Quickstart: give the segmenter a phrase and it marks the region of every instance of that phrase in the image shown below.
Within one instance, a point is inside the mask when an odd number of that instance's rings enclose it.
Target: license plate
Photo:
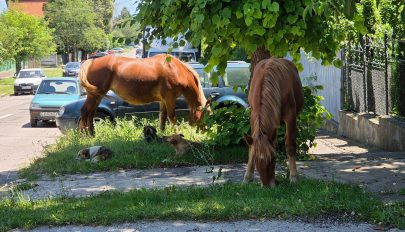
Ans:
[[[31,89],[31,86],[23,86],[20,88],[25,89]]]
[[[40,112],[40,116],[45,117],[55,117],[57,114],[57,112]]]

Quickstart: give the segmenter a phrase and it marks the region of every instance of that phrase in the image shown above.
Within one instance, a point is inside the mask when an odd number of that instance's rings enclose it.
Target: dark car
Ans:
[[[218,107],[222,107],[229,103],[233,103],[245,108],[248,108],[247,95],[239,89],[236,93],[233,89],[233,86],[243,86],[247,85],[250,76],[249,67],[249,63],[243,62],[228,62],[228,65],[225,76],[219,79],[219,83],[215,86],[213,86],[210,80],[211,73],[207,73],[203,71],[204,66],[198,63],[190,63],[190,65],[199,73],[204,93],[207,98],[212,97],[214,101],[218,103]],[[147,104],[137,105],[133,105],[128,103],[123,100],[113,92],[109,91],[99,105],[95,115],[95,120],[105,119],[114,120],[118,117],[123,117],[127,116],[144,114],[159,113],[160,109],[159,101]],[[77,128],[80,118],[80,110],[84,103],[85,99],[80,99],[80,100],[67,104],[61,107],[57,116],[56,117],[56,124],[61,131],[63,132],[67,130]],[[184,97],[180,96],[176,102],[176,112],[178,113],[188,111],[188,107]]]
[[[63,76],[67,77],[72,76],[78,76],[78,75],[80,68],[80,62],[68,62],[65,66],[63,73]]]

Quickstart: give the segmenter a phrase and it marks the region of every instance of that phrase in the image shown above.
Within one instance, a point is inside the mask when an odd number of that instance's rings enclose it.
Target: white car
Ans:
[[[30,93],[35,94],[35,92],[42,80],[46,77],[42,69],[38,68],[34,68],[30,69],[21,69],[17,76],[15,77],[16,79],[14,83],[14,95],[18,95],[22,93]]]

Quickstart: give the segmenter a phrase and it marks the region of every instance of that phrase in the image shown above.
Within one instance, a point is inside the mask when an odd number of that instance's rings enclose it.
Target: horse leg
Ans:
[[[94,125],[93,120],[95,112],[102,96],[100,96],[88,95],[85,102],[82,107],[81,110],[81,117],[79,125],[80,130],[84,131],[88,131],[91,135],[94,135]]]
[[[254,161],[252,156],[249,151],[249,158],[246,171],[244,177],[244,182],[249,182],[253,181],[254,167]]]
[[[165,104],[161,100],[160,105],[160,128],[163,132],[165,129],[167,117],[167,109]]]
[[[286,126],[285,145],[286,150],[288,158],[289,174],[290,183],[291,182],[296,182],[298,178],[297,170],[296,165],[296,136],[297,132],[296,123],[296,116],[297,115],[293,114],[285,121]]]
[[[174,126],[176,132],[177,134],[177,122],[175,112],[175,103],[176,99],[174,98],[172,99],[170,99],[165,102],[167,113],[168,117],[170,121]]]

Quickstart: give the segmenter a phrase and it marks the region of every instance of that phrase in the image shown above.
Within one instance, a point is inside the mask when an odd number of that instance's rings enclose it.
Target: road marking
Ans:
[[[0,116],[0,119],[3,119],[12,115],[13,114],[5,114],[7,115]]]

